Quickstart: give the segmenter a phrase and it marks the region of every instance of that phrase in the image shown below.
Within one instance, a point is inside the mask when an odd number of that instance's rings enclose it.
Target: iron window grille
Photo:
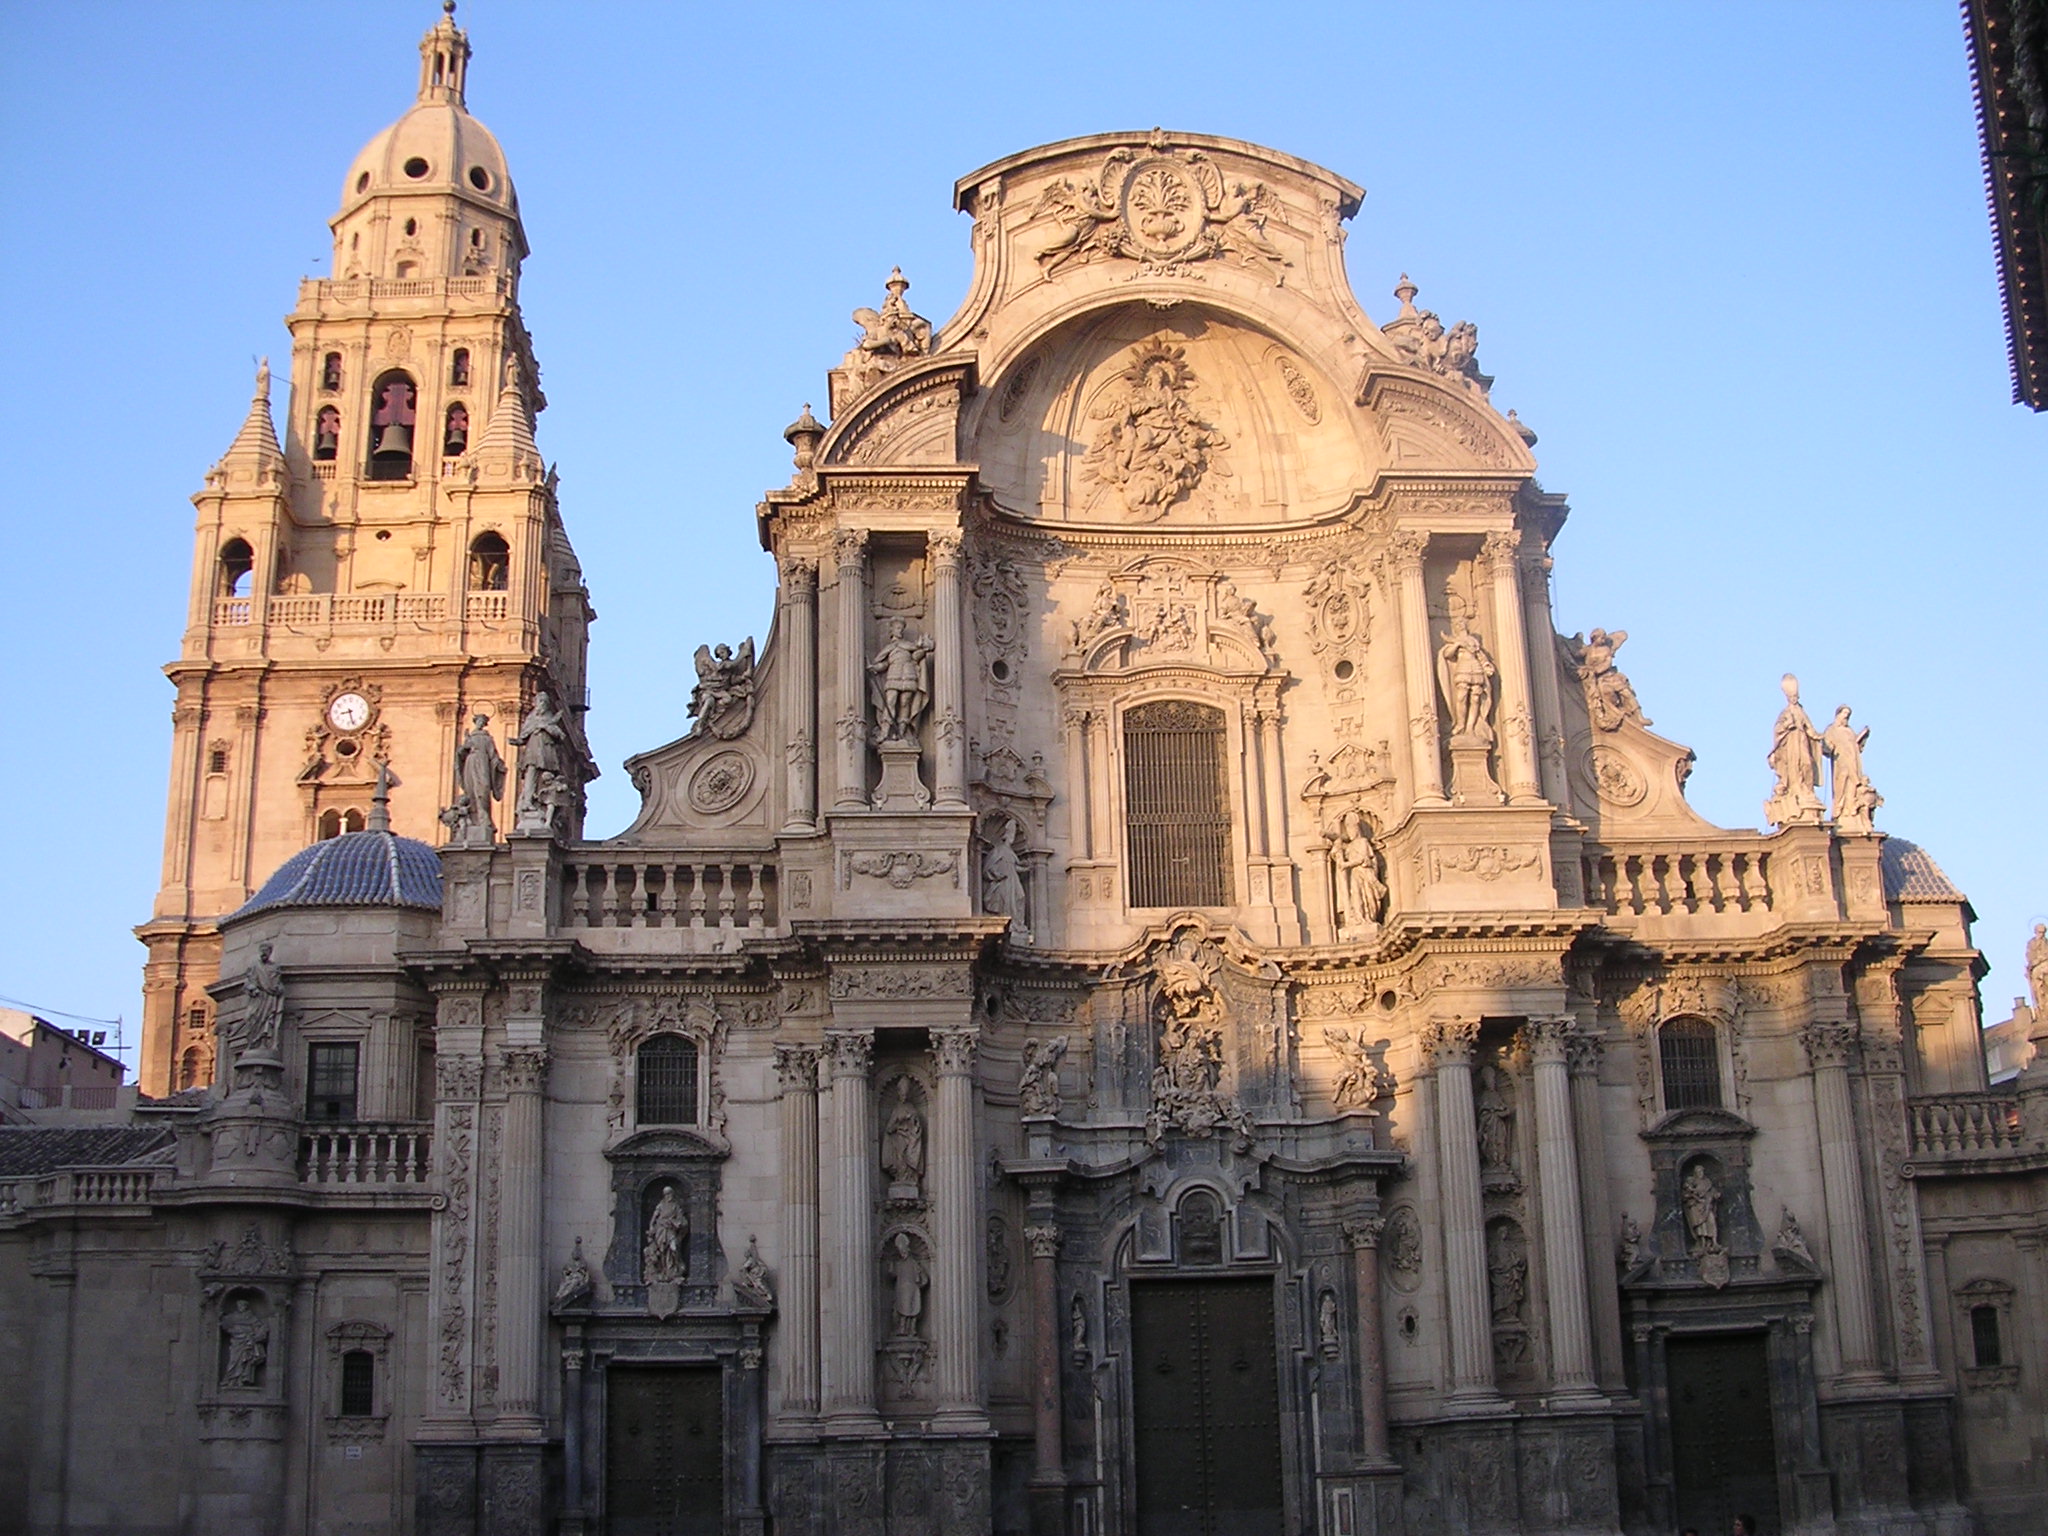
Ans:
[[[357,1115],[359,1046],[354,1042],[338,1043],[313,1043],[309,1048],[307,1114],[309,1119],[327,1121],[353,1121]]]
[[[1722,1106],[1721,1079],[1716,1031],[1712,1023],[1701,1019],[1681,1018],[1664,1023],[1659,1032],[1664,1104],[1667,1111],[1695,1108],[1718,1108]]]
[[[676,1035],[658,1035],[641,1046],[637,1056],[636,1081],[636,1118],[640,1125],[688,1125],[698,1123],[698,1049],[694,1042]]]
[[[1131,906],[1138,907],[1215,907],[1232,905],[1231,825],[1226,772],[1227,731],[1222,710],[1187,701],[1167,700],[1133,707],[1123,719]]]

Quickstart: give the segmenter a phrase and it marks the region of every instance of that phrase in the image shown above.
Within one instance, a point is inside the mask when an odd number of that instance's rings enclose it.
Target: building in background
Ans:
[[[191,1085],[109,1126],[0,1130],[0,1312],[25,1364],[0,1402],[0,1501],[33,1531],[814,1532],[1646,1533],[1757,1516],[1766,1532],[2021,1536],[2044,1505],[2048,1069],[1987,1083],[1968,902],[1923,849],[1877,829],[1860,722],[1811,719],[1792,678],[1757,710],[1774,775],[1764,830],[1711,826],[1685,802],[1692,751],[1653,732],[1612,631],[1558,635],[1548,593],[1568,507],[1535,481],[1534,434],[1495,404],[1470,323],[1444,324],[1404,276],[1376,322],[1352,292],[1341,254],[1360,188],[1290,154],[1203,134],[1100,134],[1016,153],[959,182],[977,266],[956,318],[934,326],[894,272],[789,440],[794,470],[755,510],[779,574],[770,636],[701,646],[687,732],[627,761],[642,809],[615,839],[581,837],[583,593],[531,432],[532,371],[509,280],[525,247],[497,147],[461,108],[467,41],[448,19],[424,40],[419,104],[350,168],[331,279],[304,292],[283,439],[262,396],[202,503],[176,773],[149,1071]]]
[[[1986,184],[2006,327],[2015,401],[2048,410],[2048,9],[2037,0],[1965,0],[1963,7],[1985,164]]]
[[[120,1106],[125,1070],[118,1058],[106,1050],[108,1031],[88,1028],[65,1030],[27,1011],[0,1007],[0,1124],[30,1123],[41,1110],[113,1110]]]

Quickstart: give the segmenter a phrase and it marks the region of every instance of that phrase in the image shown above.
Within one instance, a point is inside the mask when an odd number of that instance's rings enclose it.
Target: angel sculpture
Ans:
[[[1058,1067],[1066,1052],[1068,1042],[1062,1035],[1045,1040],[1027,1040],[1024,1049],[1023,1069],[1019,1090],[1020,1111],[1027,1116],[1058,1115],[1061,1100]]]
[[[854,374],[857,391],[864,393],[877,379],[901,366],[907,360],[929,354],[933,330],[931,323],[911,310],[903,296],[911,284],[896,267],[885,285],[887,296],[879,311],[863,306],[852,311],[852,318],[863,332],[841,365]]]
[[[695,652],[696,683],[689,702],[689,713],[697,720],[691,734],[702,732],[719,739],[732,739],[744,733],[752,721],[755,699],[755,642],[749,636],[736,652],[728,645],[700,645]]]
[[[1582,642],[1575,636],[1570,646],[1577,673],[1582,682],[1591,725],[1599,730],[1611,733],[1630,721],[1646,726],[1651,723],[1642,712],[1628,677],[1615,666],[1615,655],[1629,637],[1626,629],[1610,632],[1596,626]]]
[[[1105,197],[1101,189],[1133,158],[1130,150],[1113,151],[1098,181],[1077,183],[1061,178],[1047,185],[1033,211],[1033,216],[1054,210],[1061,229],[1060,235],[1037,252],[1036,260],[1047,276],[1053,276],[1065,264],[1097,252],[1112,252],[1117,244],[1116,232],[1105,227],[1119,224],[1121,216],[1115,197]]]

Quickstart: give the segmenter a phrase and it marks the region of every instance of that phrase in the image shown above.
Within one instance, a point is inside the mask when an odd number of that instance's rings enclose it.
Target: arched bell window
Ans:
[[[1664,1106],[1667,1111],[1696,1108],[1720,1108],[1723,1102],[1717,1030],[1709,1020],[1695,1017],[1681,1017],[1666,1021],[1659,1028],[1659,1052]]]
[[[411,478],[413,468],[413,435],[416,418],[417,391],[413,380],[402,371],[394,370],[379,376],[371,391],[368,479],[375,480],[401,480]]]
[[[317,461],[332,461],[337,458],[341,423],[340,414],[336,407],[331,405],[321,407],[316,416],[313,439],[313,458]]]
[[[250,595],[254,564],[253,550],[246,540],[238,537],[229,540],[221,546],[219,557],[219,597],[242,597]]]
[[[323,392],[337,392],[342,386],[342,353],[332,351],[325,354],[322,363],[320,379],[320,387]]]
[[[503,536],[493,530],[477,535],[470,547],[469,588],[473,591],[506,591],[509,585],[509,547]]]
[[[694,1042],[680,1035],[660,1034],[644,1042],[636,1056],[636,1122],[643,1127],[657,1125],[694,1125],[698,1119],[698,1049]]]
[[[445,413],[442,454],[444,458],[455,458],[466,452],[469,440],[469,414],[464,404],[457,402],[449,405]]]
[[[465,387],[470,383],[470,354],[468,348],[457,348],[451,353],[449,376],[450,386]]]

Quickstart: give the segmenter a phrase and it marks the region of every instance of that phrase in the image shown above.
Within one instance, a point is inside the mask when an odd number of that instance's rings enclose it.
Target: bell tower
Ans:
[[[312,841],[365,827],[380,764],[401,788],[391,804],[394,831],[439,844],[446,836],[437,812],[452,801],[454,752],[474,713],[486,714],[501,746],[542,689],[570,716],[585,779],[596,776],[581,738],[587,628],[594,615],[533,430],[545,402],[517,291],[527,242],[502,148],[465,107],[470,46],[450,1],[421,42],[417,103],[364,147],[348,170],[333,230],[332,277],[303,280],[288,323],[293,345],[282,442],[273,421],[267,364],[243,426],[199,492],[188,619],[179,658],[165,669],[177,692],[163,875],[152,918],[135,931],[147,947],[140,1084],[155,1096],[211,1080],[219,918],[239,907],[268,872]],[[580,836],[580,782],[565,812],[568,834]],[[510,829],[511,806],[497,805],[496,826]]]

